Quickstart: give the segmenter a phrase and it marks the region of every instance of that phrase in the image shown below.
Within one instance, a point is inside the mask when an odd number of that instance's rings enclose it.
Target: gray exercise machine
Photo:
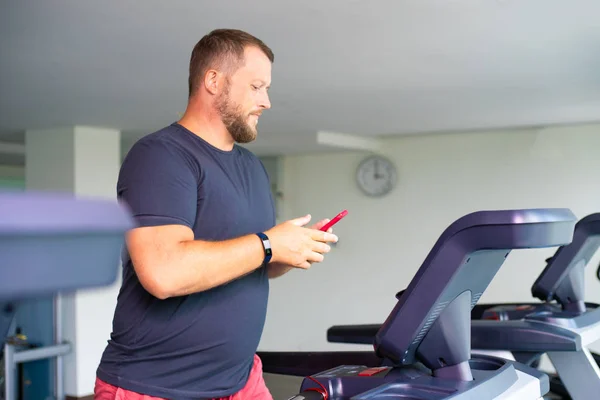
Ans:
[[[0,192],[0,304],[4,305],[0,313],[0,333],[4,347],[5,390],[3,400],[15,400],[16,367],[19,363],[50,358],[56,359],[56,400],[64,400],[62,357],[71,351],[71,345],[62,340],[61,309],[59,293],[109,285],[116,281],[125,232],[133,227],[133,221],[127,209],[116,201],[78,198],[68,194],[33,192]],[[10,329],[12,320],[20,302],[27,299],[56,295],[55,314],[55,345],[35,349],[19,350],[4,340]]]
[[[561,247],[548,261],[546,266],[532,287],[532,295],[544,302],[521,305],[501,305],[491,306],[482,314],[482,319],[472,321],[472,347],[474,352],[493,352],[500,351],[509,352],[505,357],[528,363],[546,353],[557,372],[559,380],[554,380],[559,392],[559,387],[560,383],[573,400],[600,398],[600,369],[588,347],[600,339],[600,307],[585,302],[585,269],[600,247],[600,214],[591,214],[580,220],[576,225],[573,240],[570,244]]]
[[[535,209],[475,212],[459,219],[445,230],[384,323],[380,327],[373,340],[375,354],[383,361],[378,365],[341,365],[307,376],[302,383],[299,394],[289,399],[308,400],[346,399],[357,400],[408,399],[413,400],[520,399],[541,399],[549,390],[548,376],[535,369],[521,363],[498,357],[471,354],[471,311],[513,249],[553,247],[570,244],[577,219],[569,209]],[[269,371],[276,372],[271,364]]]

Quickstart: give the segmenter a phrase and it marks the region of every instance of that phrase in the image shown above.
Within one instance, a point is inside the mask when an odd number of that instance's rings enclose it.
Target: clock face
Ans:
[[[362,161],[358,167],[356,177],[358,185],[365,194],[376,197],[385,195],[393,189],[396,183],[397,175],[396,169],[394,165],[390,160],[380,156],[375,155],[368,157]]]

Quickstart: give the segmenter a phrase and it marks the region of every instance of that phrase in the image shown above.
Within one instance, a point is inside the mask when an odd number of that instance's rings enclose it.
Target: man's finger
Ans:
[[[318,230],[314,230],[312,233],[311,237],[313,240],[330,243],[331,242],[335,243],[338,241],[338,237],[334,234],[329,232],[325,232]]]
[[[316,251],[322,254],[329,253],[331,249],[331,248],[328,244],[324,243],[318,242],[315,251]]]
[[[330,220],[331,219],[324,219],[318,222],[314,225],[314,229],[320,229],[327,224]]]
[[[290,222],[295,225],[300,226],[304,226],[309,223],[311,219],[311,215],[310,214],[306,214],[308,215],[294,219],[293,218]]]
[[[305,261],[305,262],[299,265],[299,268],[305,269],[309,269],[311,267],[311,263],[307,261]]]
[[[307,260],[307,261],[312,263],[317,262],[321,263],[324,259],[324,258],[323,254],[316,252],[311,252],[308,257]]]

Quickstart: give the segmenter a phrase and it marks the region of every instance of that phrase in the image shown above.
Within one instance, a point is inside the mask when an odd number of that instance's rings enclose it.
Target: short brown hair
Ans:
[[[198,86],[198,82],[202,80],[207,70],[211,68],[230,69],[230,72],[234,72],[244,61],[244,50],[246,46],[255,46],[262,50],[272,63],[274,60],[274,55],[271,49],[263,42],[250,34],[240,30],[232,29],[217,29],[212,31],[199,40],[193,49],[190,62],[188,83],[190,97],[194,94]]]

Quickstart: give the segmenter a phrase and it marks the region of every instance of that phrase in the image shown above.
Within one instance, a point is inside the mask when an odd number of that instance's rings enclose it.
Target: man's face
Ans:
[[[256,139],[258,119],[263,110],[271,108],[268,92],[271,81],[271,63],[267,56],[259,49],[255,47],[247,47],[245,51],[245,64],[238,68],[235,73],[226,79],[225,87],[219,94],[216,100],[216,106],[222,120],[235,142],[240,143],[248,143]]]

